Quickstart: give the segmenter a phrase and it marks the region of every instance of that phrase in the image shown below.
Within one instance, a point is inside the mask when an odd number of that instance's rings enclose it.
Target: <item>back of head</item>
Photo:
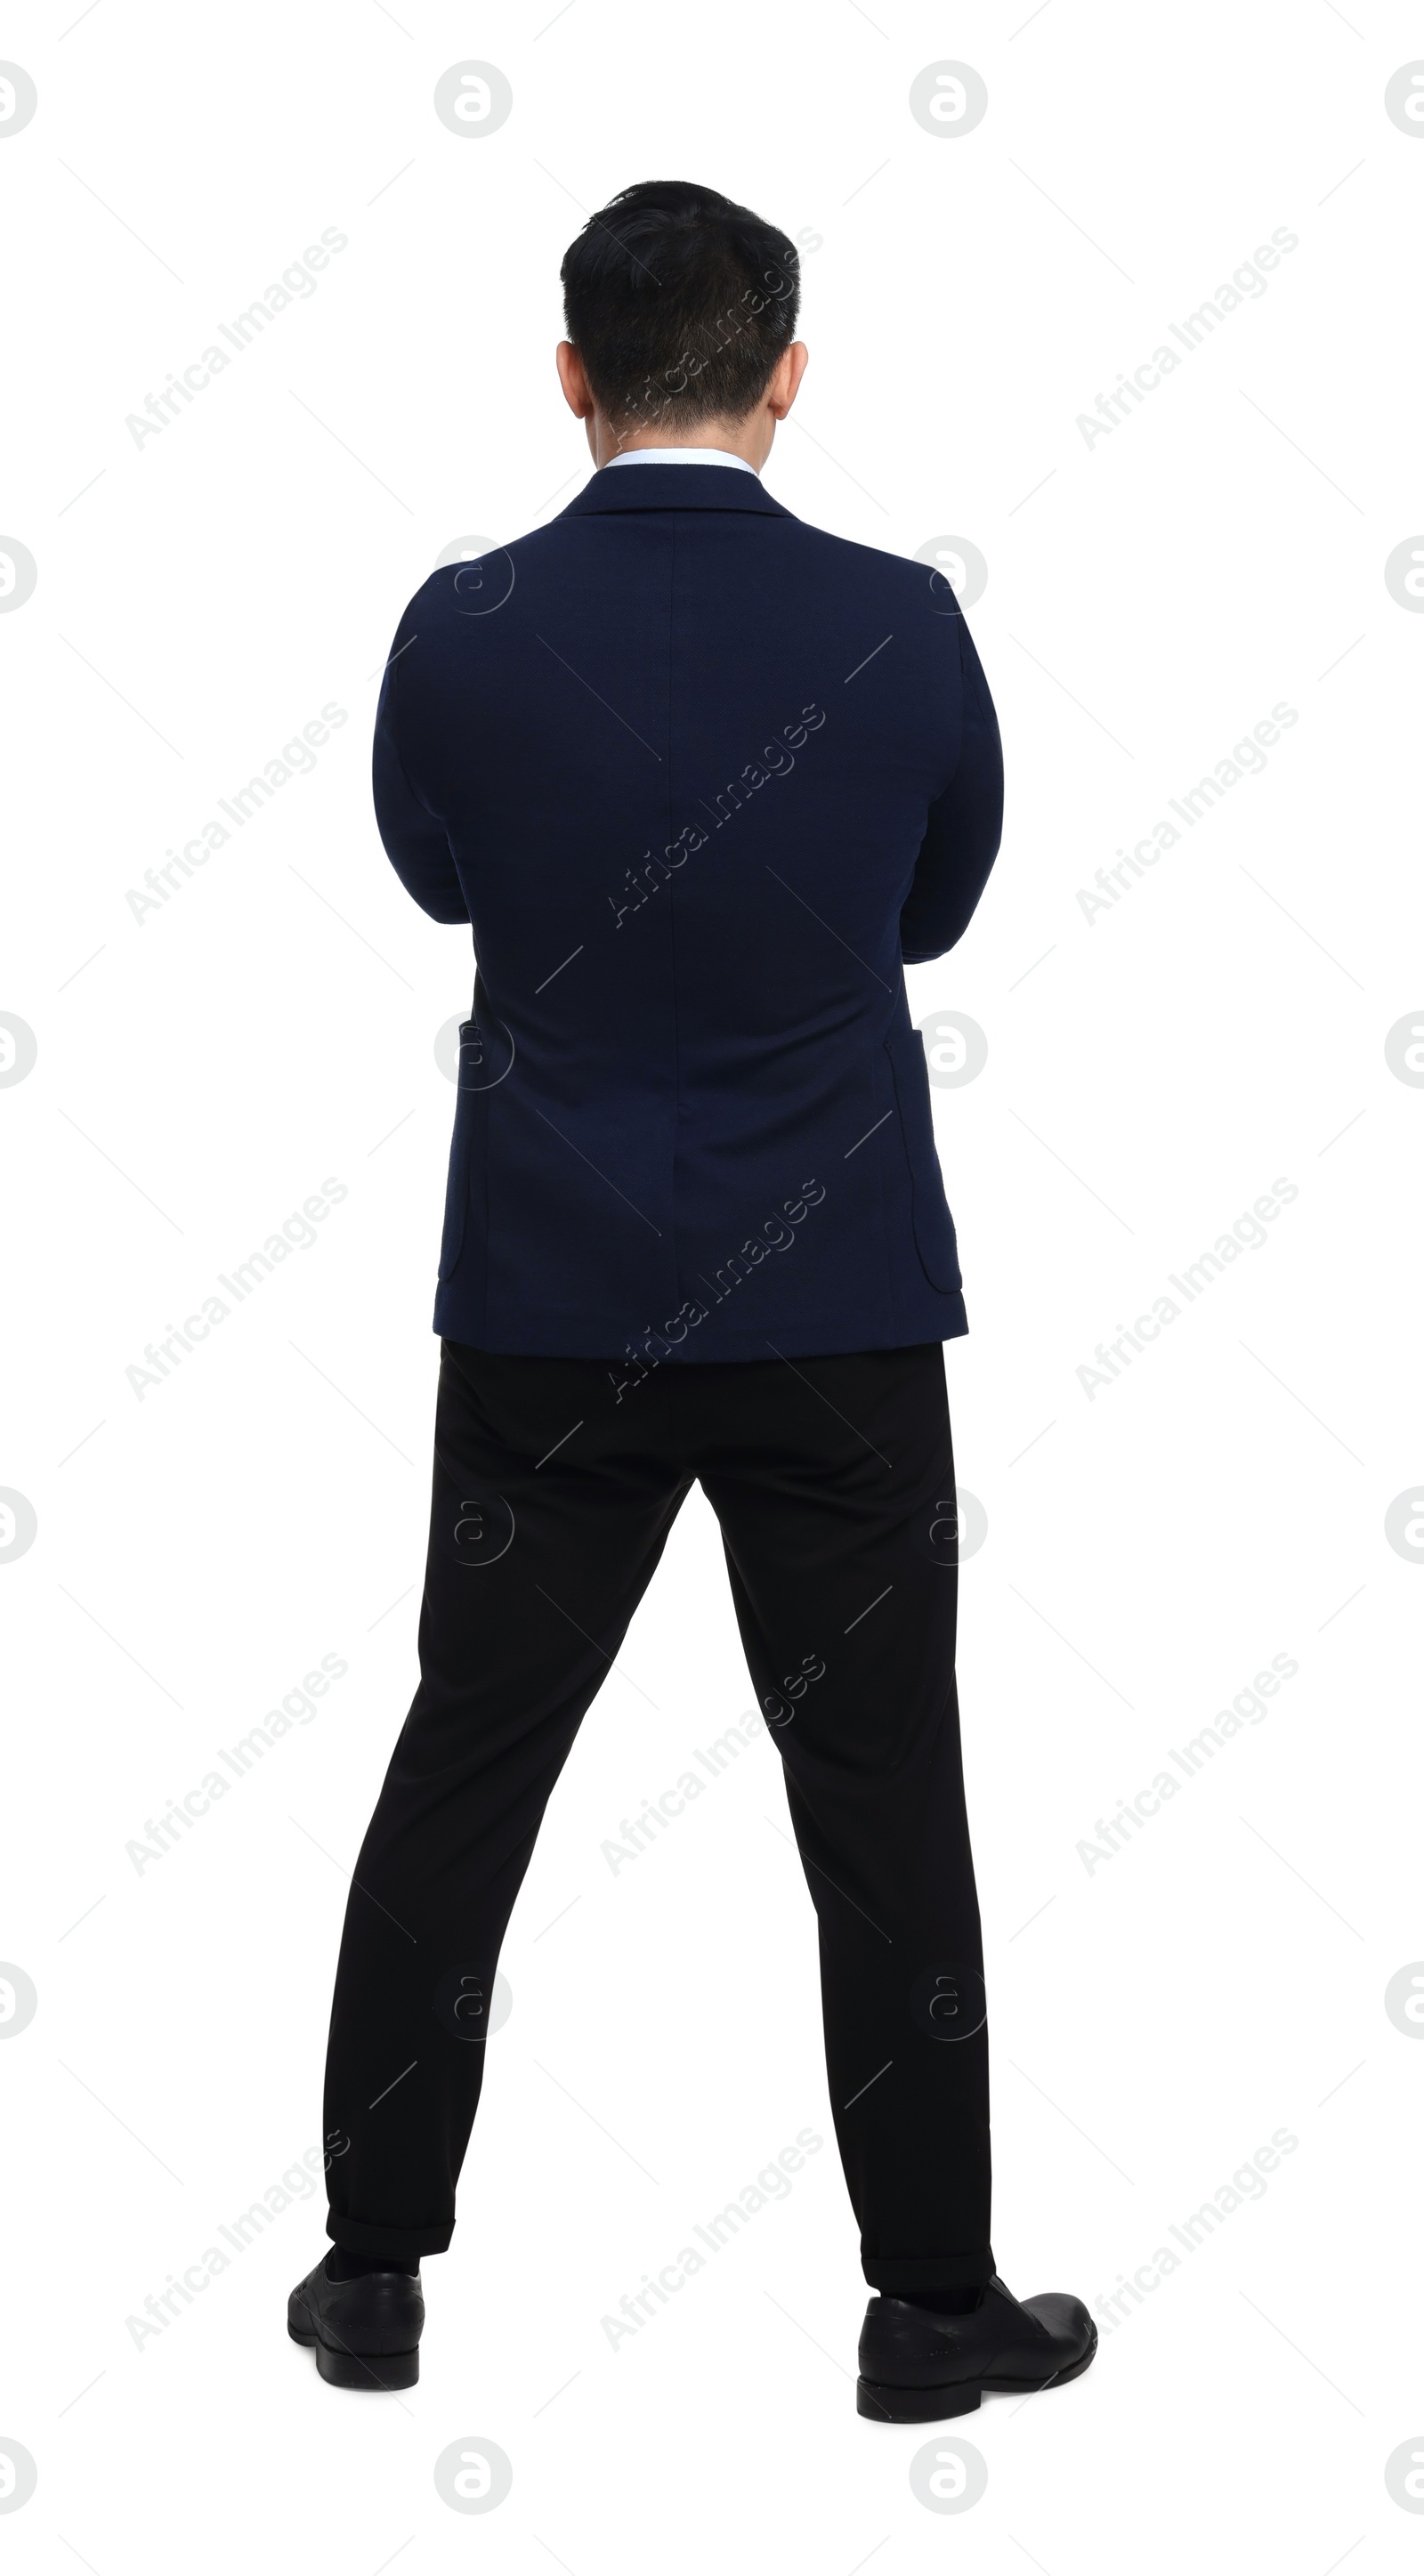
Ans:
[[[591,393],[612,426],[625,436],[652,429],[674,436],[707,420],[740,420],[758,404],[780,355],[793,341],[799,301],[799,256],[786,234],[712,189],[685,182],[643,183],[621,192],[590,220],[565,255],[561,270],[568,336],[582,361]]]

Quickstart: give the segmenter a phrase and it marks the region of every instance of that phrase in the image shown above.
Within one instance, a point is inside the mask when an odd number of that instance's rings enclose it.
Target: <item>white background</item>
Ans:
[[[1417,1404],[1419,1090],[1389,1070],[1385,1034],[1421,1005],[1415,785],[1423,624],[1388,593],[1385,558],[1423,525],[1415,364],[1423,140],[1388,120],[1385,81],[1424,47],[1416,11],[1377,0],[1221,7],[808,5],[267,6],[54,5],[12,8],[0,46],[38,85],[38,114],[1,141],[10,402],[0,524],[37,562],[34,596],[0,621],[10,818],[2,1008],[34,1029],[36,1068],[2,1094],[10,1302],[1,1480],[35,1507],[36,1541],[0,1568],[11,1642],[4,1953],[35,1981],[38,2013],[6,2047],[9,2260],[0,2433],[34,2455],[39,2487],[5,2529],[17,2568],[305,2567],[714,2568],[1048,2570],[1413,2564],[1419,2527],[1385,2489],[1385,2459],[1420,2433],[1417,2097],[1424,2053],[1384,2012],[1385,1983],[1419,1955],[1416,1565],[1386,1542],[1385,1512],[1423,1465]],[[988,1512],[987,1542],[963,1568],[961,1685],[995,2038],[996,2254],[1010,2285],[1107,2299],[1280,2128],[1299,2142],[1255,2197],[1119,2315],[1081,2383],[965,2420],[989,2484],[952,2527],[916,2500],[907,2472],[932,2431],[860,2423],[852,2383],[865,2286],[830,2133],[809,1906],[767,1740],[616,1878],[599,1847],[750,1702],[711,1514],[694,1496],[557,1792],[504,1952],[514,2011],[495,2041],[452,2252],[428,2265],[422,2380],[400,2401],[331,2392],[285,2335],[285,2292],[323,2250],[320,2197],[296,2205],[141,2346],[126,2322],[319,2141],[321,2061],[346,1878],[413,1682],[437,1349],[429,1324],[453,1092],[434,1039],[470,1000],[469,941],[408,903],[375,837],[366,770],[376,679],[401,607],[455,537],[508,538],[554,514],[589,469],[553,374],[561,252],[615,188],[667,174],[710,182],[804,237],[809,375],[765,481],[800,516],[895,553],[967,535],[990,567],[971,620],[1001,716],[1009,783],[1004,852],[961,950],[910,975],[912,1013],[967,1012],[989,1037],[984,1073],[933,1098],[973,1329],[947,1353],[959,1476]],[[600,2322],[805,2126],[827,2147],[673,2303],[614,2350]],[[349,1674],[179,1846],[138,1874],[124,1849],[329,1652]],[[140,1401],[125,1372],[330,1175],[349,1195],[262,1287]],[[1178,848],[1089,923],[1076,896],[1282,700],[1299,721]],[[125,897],[330,701],[348,713],[313,767],[141,921]],[[124,422],[330,227],[348,236],[316,287],[141,448]],[[1089,1399],[1076,1371],[1282,1176],[1299,1196],[1156,1342]],[[1279,1653],[1300,1671],[1117,1856],[1089,1871],[1077,1848]],[[1118,428],[1089,447],[1075,422],[1281,227],[1299,246]],[[436,2493],[434,2459],[463,2436],[499,2444],[515,2471],[509,2500],[474,2526]],[[439,74],[471,57],[505,72],[515,104],[500,132],[457,138],[432,112]],[[948,56],[980,71],[990,107],[974,133],[931,135],[908,112],[914,76]]]

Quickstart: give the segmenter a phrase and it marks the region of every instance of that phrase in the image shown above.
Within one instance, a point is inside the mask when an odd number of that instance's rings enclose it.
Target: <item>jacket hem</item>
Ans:
[[[670,1365],[828,1356],[861,1351],[911,1347],[963,1337],[969,1328],[962,1294],[941,1294],[925,1301],[918,1314],[900,1317],[889,1327],[884,1316],[844,1315],[817,1321],[713,1330],[713,1319],[674,1344],[657,1332],[632,1333],[613,1318],[523,1315],[510,1323],[482,1320],[443,1297],[436,1300],[432,1329],[444,1339],[503,1355],[580,1358],[625,1365],[630,1354]]]

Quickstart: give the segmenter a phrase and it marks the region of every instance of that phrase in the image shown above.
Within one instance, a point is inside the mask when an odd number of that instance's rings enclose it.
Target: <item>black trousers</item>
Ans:
[[[974,2285],[991,2277],[988,2067],[980,1927],[963,1792],[954,1660],[957,1567],[953,1465],[941,1346],[762,1362],[661,1365],[640,1378],[625,1362],[494,1355],[445,1341],[439,1382],[429,1554],[419,1636],[421,1677],[353,1874],[335,1987],[325,2091],[330,2236],[349,2251],[411,2259],[446,2248],[487,2053],[478,2033],[505,1930],[550,1793],[695,1479],[718,1515],[738,1622],[759,1704],[785,1772],[789,1808],[818,1922],[826,2056],[836,2132],[869,2283],[883,2290]]]

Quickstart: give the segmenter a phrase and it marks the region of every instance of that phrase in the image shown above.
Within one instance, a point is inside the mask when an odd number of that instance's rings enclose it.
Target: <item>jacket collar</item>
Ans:
[[[794,516],[767,492],[757,476],[719,466],[680,464],[620,465],[616,472],[606,469],[595,474],[559,517],[602,511],[624,512],[670,509],[720,509],[771,515]]]

